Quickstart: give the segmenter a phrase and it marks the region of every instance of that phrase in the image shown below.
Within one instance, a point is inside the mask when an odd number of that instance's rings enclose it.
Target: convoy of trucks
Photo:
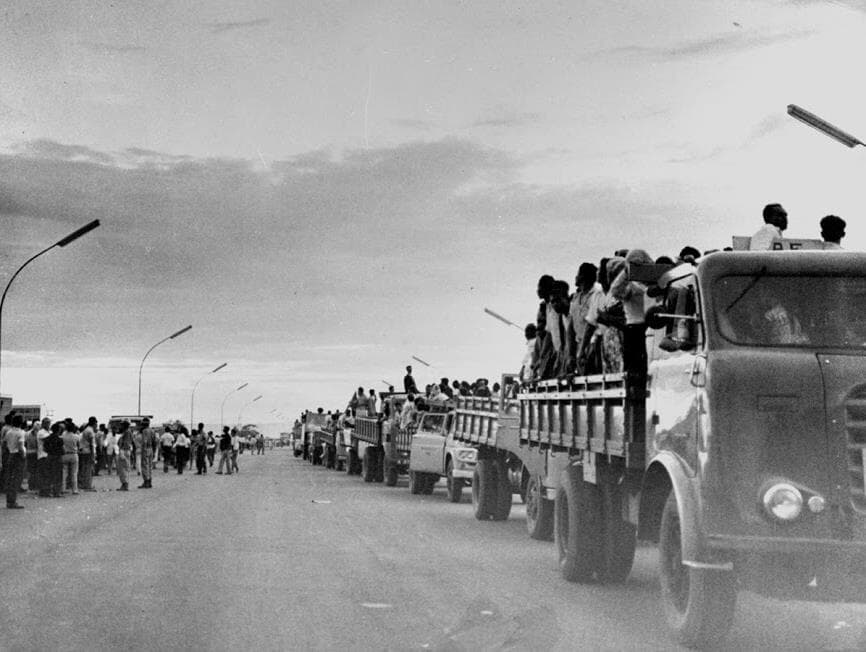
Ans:
[[[351,440],[365,480],[397,483],[397,474],[408,470],[412,493],[428,493],[439,477],[471,482],[475,518],[495,521],[509,518],[515,488],[525,497],[527,533],[535,539],[553,539],[561,575],[573,582],[623,582],[630,572],[638,539],[657,544],[662,604],[666,622],[678,641],[693,648],[717,642],[732,624],[738,590],[750,590],[764,595],[819,601],[864,601],[866,590],[866,253],[780,251],[715,253],[694,264],[629,271],[652,288],[657,303],[646,312],[648,369],[538,381],[519,386],[510,374],[503,375],[500,397],[458,397],[446,411],[422,413],[416,429],[395,428],[395,412],[357,418]],[[353,453],[350,449],[348,469],[353,473]],[[449,491],[449,498],[459,500],[459,491]]]

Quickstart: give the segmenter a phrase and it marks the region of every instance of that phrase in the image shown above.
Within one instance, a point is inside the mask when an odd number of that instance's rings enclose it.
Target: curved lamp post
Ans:
[[[194,433],[194,400],[195,392],[199,383],[206,377],[211,374],[215,373],[227,366],[227,363],[223,363],[209,372],[200,377],[195,384],[192,391],[191,398],[191,405],[190,428],[190,433]]]
[[[140,365],[138,388],[138,410],[137,415],[141,416],[141,384],[143,364],[151,352],[162,343],[175,338],[185,333],[191,329],[193,325],[188,325],[188,326],[159,341],[150,348],[145,355]]]
[[[238,426],[241,426],[241,417],[244,409],[248,406],[262,398],[262,395],[258,395],[242,407],[239,413],[238,420]]]
[[[787,108],[787,113],[792,117],[821,132],[835,140],[850,148],[864,144],[861,140],[830,123],[816,115],[794,104],[789,104]]]
[[[225,397],[221,405],[221,427],[225,426],[224,425],[224,407],[227,400],[232,394],[237,392],[243,389],[248,386],[247,381],[235,389],[229,392]]]
[[[100,220],[93,220],[93,221],[78,229],[52,245],[40,251],[32,256],[17,269],[8,282],[0,299],[0,337],[2,337],[2,310],[6,296],[12,283],[20,272],[32,261],[56,247],[64,247],[89,232],[100,226]],[[0,344],[0,354],[2,354],[2,344]]]

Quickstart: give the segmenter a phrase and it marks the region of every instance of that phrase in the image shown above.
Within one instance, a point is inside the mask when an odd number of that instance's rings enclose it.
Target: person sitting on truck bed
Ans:
[[[626,320],[626,324],[623,333],[623,365],[626,373],[645,376],[647,369],[646,334],[645,313],[645,300],[646,288],[642,283],[630,280],[629,273],[631,268],[636,265],[653,263],[653,259],[643,249],[633,249],[626,255],[625,266],[611,285],[611,294],[622,301]]]

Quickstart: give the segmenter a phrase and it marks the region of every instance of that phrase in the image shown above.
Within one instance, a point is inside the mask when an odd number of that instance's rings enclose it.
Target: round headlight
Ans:
[[[764,493],[763,500],[763,505],[768,514],[782,521],[791,521],[795,519],[800,515],[803,505],[803,498],[801,492],[791,484],[781,483],[772,486]]]

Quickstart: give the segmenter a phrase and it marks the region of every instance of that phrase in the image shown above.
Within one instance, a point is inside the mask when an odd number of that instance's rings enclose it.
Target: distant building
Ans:
[[[3,419],[12,409],[12,396],[8,395],[0,395],[0,419]]]
[[[24,417],[25,422],[31,422],[41,420],[42,416],[42,405],[13,405],[12,410]]]

